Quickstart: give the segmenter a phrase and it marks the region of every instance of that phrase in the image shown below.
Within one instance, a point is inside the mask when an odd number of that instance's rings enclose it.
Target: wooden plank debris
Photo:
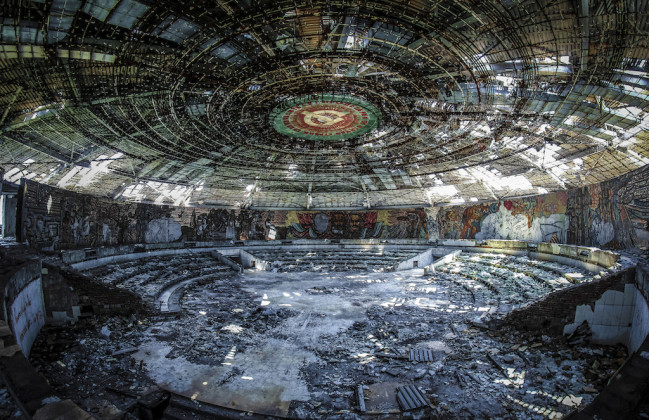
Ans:
[[[405,356],[393,354],[379,353],[375,353],[374,356],[385,358],[400,359],[408,359],[408,356]]]
[[[359,407],[359,411],[362,412],[366,412],[365,400],[364,399],[363,387],[362,385],[358,385],[357,390],[357,396]]]
[[[489,361],[502,373],[505,378],[509,379],[505,369],[493,358],[489,352],[487,352],[485,353]]]

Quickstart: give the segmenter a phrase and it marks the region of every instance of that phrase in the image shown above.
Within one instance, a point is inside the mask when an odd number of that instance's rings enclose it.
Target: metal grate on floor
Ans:
[[[410,351],[409,360],[412,361],[430,362],[434,361],[433,354],[434,353],[430,350],[417,350],[411,349]]]
[[[403,411],[406,411],[422,407],[429,405],[429,402],[425,396],[415,386],[411,385],[405,385],[407,386],[397,387],[397,398],[399,405]]]

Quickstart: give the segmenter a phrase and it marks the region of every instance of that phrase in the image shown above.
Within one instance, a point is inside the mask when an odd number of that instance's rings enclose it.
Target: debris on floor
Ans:
[[[469,418],[479,417],[533,419],[560,418],[590,402],[627,357],[624,346],[595,346],[587,341],[588,332],[580,326],[570,340],[525,333],[507,327],[491,328],[489,322],[529,298],[569,285],[559,264],[505,256],[476,254],[459,261],[472,270],[422,276],[423,269],[398,272],[252,272],[241,275],[232,272],[186,284],[178,299],[180,311],[173,316],[152,312],[141,317],[107,317],[83,319],[71,326],[44,328],[33,347],[31,359],[61,397],[71,399],[99,419],[136,414],[151,387],[157,385],[198,404],[209,403],[268,414],[310,419],[347,419],[359,415],[406,415],[416,418],[440,417]],[[159,258],[150,263],[104,268],[104,278],[149,296],[169,285]],[[187,277],[210,271],[201,266],[211,264],[208,258],[178,259]],[[523,288],[511,283],[501,268],[509,265],[522,274]],[[491,273],[486,280],[470,273],[482,270]],[[587,281],[590,275],[571,268],[570,272],[580,274],[580,281]]]

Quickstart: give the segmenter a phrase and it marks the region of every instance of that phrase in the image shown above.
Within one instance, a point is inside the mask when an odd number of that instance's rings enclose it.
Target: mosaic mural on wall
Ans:
[[[34,249],[51,250],[147,243],[161,243],[179,241],[271,240],[288,239],[361,239],[384,238],[415,238],[424,239],[437,237],[436,209],[409,209],[403,210],[302,212],[298,211],[255,211],[227,209],[193,208],[122,202],[80,194],[24,180],[20,190],[20,240],[27,241]]]
[[[285,212],[289,226],[286,238],[293,239],[370,239],[379,238],[402,239],[426,239],[437,238],[438,230],[435,216],[438,209],[405,209],[401,210],[338,211],[318,212]]]
[[[19,240],[26,241],[34,248],[46,250],[64,249],[142,243],[171,242],[181,238],[181,225],[171,216],[175,209],[165,206],[116,202],[108,199],[79,194],[23,179],[19,193],[20,221]]]
[[[566,213],[568,195],[565,191],[533,197],[502,201],[484,204],[442,208],[438,215],[440,237],[447,239],[512,239],[543,242],[565,242],[569,223]]]
[[[638,248],[649,249],[649,168],[642,168],[615,179],[577,189],[531,197],[470,206],[444,207],[438,214],[440,237],[447,239],[511,239],[550,242],[557,242],[616,249]]]
[[[557,242],[620,249],[649,247],[649,168],[636,171],[613,180],[570,191],[476,205],[410,209],[352,211],[247,211],[228,209],[191,208],[120,202],[71,192],[24,180],[19,195],[19,239],[38,249],[52,250],[143,243],[157,243],[181,241],[262,240],[297,239],[513,239],[543,242]]]
[[[567,213],[571,221],[568,236],[569,243],[576,243],[592,246],[617,249],[632,248],[648,249],[649,245],[649,168],[643,168],[617,178],[571,191],[568,203]]]

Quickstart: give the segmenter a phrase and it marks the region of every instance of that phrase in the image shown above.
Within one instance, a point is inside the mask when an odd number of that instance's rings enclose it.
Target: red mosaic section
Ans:
[[[370,121],[367,112],[362,108],[358,106],[342,102],[319,102],[309,102],[299,105],[287,110],[283,118],[283,124],[289,129],[297,133],[320,136],[334,136],[346,134],[354,132],[362,128]]]

